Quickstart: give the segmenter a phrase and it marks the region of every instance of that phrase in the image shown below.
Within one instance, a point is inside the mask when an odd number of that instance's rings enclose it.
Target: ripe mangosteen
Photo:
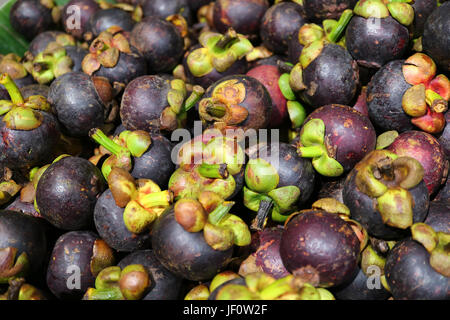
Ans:
[[[5,100],[1,100],[2,110],[0,114],[1,119],[0,124],[0,133],[2,137],[0,140],[0,164],[11,169],[22,168],[28,168],[46,161],[51,154],[60,137],[59,125],[56,119],[51,113],[51,107],[44,97],[37,95],[24,99],[21,93],[9,75],[4,73],[0,75],[0,83],[3,84],[9,93],[11,101]]]
[[[417,53],[405,60],[395,60],[382,67],[372,78],[367,88],[367,99],[369,115],[375,125],[385,131],[394,130],[401,132],[411,130],[414,125],[426,132],[436,134],[442,131],[445,125],[445,119],[444,114],[447,110],[450,96],[450,83],[447,77],[442,74],[436,76],[436,65],[429,57],[421,53]]]
[[[153,74],[163,72],[170,72],[178,63],[183,54],[184,42],[182,36],[174,25],[168,21],[153,17],[147,17],[137,24],[135,26],[131,32],[130,39],[132,45],[138,49],[147,61],[148,67],[148,71]]]
[[[418,37],[422,36],[424,31],[425,25],[427,21],[428,16],[437,8],[437,2],[433,0],[415,0],[411,5],[414,10],[414,18],[413,23],[414,37]]]
[[[62,9],[61,15],[61,19],[64,30],[76,38],[82,40],[84,33],[89,30],[89,21],[92,15],[99,11],[100,7],[98,3],[94,0],[70,0]]]
[[[299,157],[296,150],[293,146],[283,143],[259,144],[249,155],[249,160],[245,169],[244,205],[251,210],[258,213],[251,227],[257,230],[262,230],[267,221],[268,214],[271,213],[272,220],[279,222],[284,222],[291,213],[306,203],[313,193],[315,181],[315,173],[310,160]]]
[[[337,44],[345,27],[352,16],[351,10],[345,10],[338,21],[329,26],[325,22],[323,28],[315,24],[306,24],[302,26],[298,32],[297,40],[303,48],[294,68],[290,71],[289,84],[286,89],[299,96],[311,106],[315,108],[332,103],[349,105],[352,102],[359,84],[359,71],[357,63],[343,46]]]
[[[150,245],[150,230],[152,223],[172,201],[172,195],[168,190],[162,191],[151,179],[140,179],[136,181],[126,170],[118,167],[114,167],[108,177],[108,182],[110,189],[106,190],[100,197],[95,205],[94,218],[96,228],[100,235],[110,246],[118,251],[123,251],[130,252],[136,250],[147,249]]]
[[[249,70],[246,75],[250,76],[256,79],[262,83],[265,87],[269,93],[272,101],[272,112],[270,118],[270,125],[272,128],[276,128],[283,124],[288,117],[287,100],[282,93],[279,87],[278,83],[281,73],[278,67],[273,65],[260,65]]]
[[[105,183],[100,170],[87,160],[77,157],[68,156],[60,159],[49,166],[40,177],[36,189],[36,204],[39,212],[45,219],[58,228],[65,230],[76,230],[91,226],[94,208],[98,198],[105,189]]]
[[[103,126],[108,120],[109,113],[111,112],[113,101],[113,95],[112,88],[107,79],[100,77],[92,77],[82,72],[72,72],[62,75],[51,83],[48,99],[54,110],[59,121],[63,126],[66,133],[71,136],[80,137],[87,136],[90,129]]]
[[[185,83],[181,80],[177,79],[173,80],[156,75],[149,75],[139,77],[131,81],[127,86],[124,91],[120,108],[120,115],[123,125],[129,130],[142,130],[158,134],[165,132],[169,132],[185,125],[187,117],[187,112],[194,106],[197,101],[203,95],[204,89],[198,86],[194,86],[192,94],[188,97]]]
[[[438,140],[440,144],[443,148],[447,158],[450,159],[450,112],[446,112],[445,115],[446,125],[443,131]]]
[[[173,193],[176,200],[183,198],[188,198],[197,199],[205,192],[214,194],[220,199],[225,200],[233,198],[242,188],[244,180],[245,155],[243,150],[236,140],[232,137],[223,136],[219,130],[211,129],[198,136],[184,144],[179,150],[176,162],[179,167],[172,175],[169,181],[169,188]]]
[[[183,60],[183,64],[186,75],[191,82],[200,85],[206,89],[215,82],[226,76],[245,73],[247,70],[247,62],[245,57],[253,48],[252,44],[242,35],[236,33],[233,29],[229,29],[224,35],[208,31],[204,32],[199,35],[199,39],[200,45],[196,45],[186,53]]]
[[[260,129],[267,128],[270,122],[270,118],[272,106],[270,95],[264,85],[253,77],[242,75],[233,75],[225,77],[211,85],[206,91],[204,96],[200,101],[198,107],[200,118],[207,127],[215,125],[213,124],[221,121],[226,127],[235,128],[240,128],[244,130],[251,129]]]
[[[112,83],[117,83],[124,86],[134,79],[147,73],[147,66],[144,57],[140,54],[136,48],[130,45],[122,29],[116,26],[114,26],[104,31],[96,38],[92,42],[89,48],[89,52],[84,58],[82,62],[82,68],[85,73],[91,76],[93,75],[107,78]]]
[[[258,34],[261,20],[264,14],[269,7],[269,4],[267,0],[218,0],[214,2],[213,9],[213,15],[214,27],[221,33],[225,33],[230,26],[239,33],[255,38]]]
[[[41,33],[40,33],[35,37],[33,39],[30,43],[28,50],[25,54],[25,56],[29,61],[33,60],[35,56],[44,51],[50,43],[55,42],[62,46],[75,46],[76,42],[73,36],[60,31],[46,31]]]
[[[310,0],[304,0],[303,3],[303,8],[307,20],[312,22],[319,23],[326,19],[338,19],[344,10],[353,8],[358,0],[328,0],[324,1]]]
[[[432,227],[435,232],[439,232],[450,233],[450,217],[448,213],[450,212],[450,202],[442,200],[443,201],[434,201],[430,202],[429,211],[424,223]]]
[[[176,276],[165,268],[162,265],[157,259],[152,250],[140,250],[129,254],[120,261],[117,265],[122,269],[129,265],[136,264],[143,265],[147,270],[150,276],[151,284],[148,293],[141,300],[175,300],[179,298],[180,291],[182,283],[182,279]]]
[[[411,157],[420,162],[424,170],[424,175],[423,179],[428,189],[430,195],[436,192],[443,183],[444,183],[448,173],[448,165],[449,165],[442,147],[436,138],[427,133],[419,131],[408,131],[399,135],[387,149],[400,157],[406,156]]]
[[[84,38],[89,41],[99,36],[101,32],[105,31],[111,27],[115,26],[126,32],[131,32],[135,24],[130,13],[126,11],[122,10],[118,8],[110,8],[108,9],[98,10],[90,17],[89,22],[89,31],[85,33]]]
[[[159,18],[164,19],[172,15],[178,14],[182,15],[185,20],[191,25],[192,20],[192,16],[191,9],[188,4],[188,0],[144,0],[140,2],[144,18],[145,17],[150,16],[154,16]]]
[[[90,133],[90,137],[104,148],[100,148],[98,154],[94,155],[91,159],[97,162],[106,154],[111,155],[102,165],[102,172],[106,180],[113,166],[118,166],[126,169],[131,165],[131,175],[136,179],[145,178],[150,179],[159,185],[165,187],[167,184],[171,175],[175,169],[175,166],[171,160],[172,143],[162,135],[151,135],[145,131],[131,131],[123,130],[117,136],[112,139],[108,137],[99,129],[93,129]]]
[[[108,245],[94,233],[89,231],[72,231],[64,234],[58,238],[53,249],[47,271],[47,284],[52,293],[59,299],[79,300],[90,286],[94,286],[95,278],[101,270],[114,264],[114,253]]]
[[[448,176],[445,184],[436,196],[434,200],[437,201],[450,202],[450,178],[449,180]]]
[[[298,145],[298,152],[301,157],[313,158],[312,164],[318,173],[325,176],[332,177],[336,177],[351,169],[370,152],[375,149],[376,141],[376,133],[369,119],[354,109],[350,107],[342,105],[327,105],[313,111],[307,118],[300,132],[300,139]]]
[[[23,213],[6,210],[0,210],[0,262],[2,262],[0,269],[0,278],[7,282],[10,277],[17,276],[34,276],[42,270],[47,253],[47,244],[46,229],[41,219],[29,216]]]
[[[381,239],[388,240],[403,238],[407,235],[407,228],[416,222],[421,222],[425,219],[429,205],[429,197],[426,185],[423,180],[424,170],[420,162],[413,158],[404,156],[399,156],[387,150],[375,150],[370,153],[354,167],[347,177],[343,192],[344,203],[350,208],[353,218],[366,228],[370,235]]]
[[[385,269],[386,279],[394,299],[399,300],[448,300],[450,297],[450,281],[448,249],[450,233],[436,232],[430,227],[422,223],[417,223],[411,227],[412,239],[406,239],[398,242],[392,250],[388,253]]]
[[[285,224],[285,229],[281,238],[280,253],[283,263],[288,271],[295,274],[316,274],[320,287],[328,287],[337,286],[352,280],[358,272],[358,263],[360,252],[365,245],[361,235],[361,230],[354,230],[355,222],[348,219],[350,212],[346,207],[334,200],[323,209],[321,204],[310,210],[305,210],[292,214]],[[342,218],[339,214],[343,214]]]
[[[39,34],[50,29],[54,24],[52,16],[52,10],[54,6],[53,1],[35,0],[17,0],[11,8],[9,15],[10,22],[12,27],[26,38],[30,40]]]
[[[260,36],[265,47],[267,47],[269,50],[278,54],[286,54],[288,50],[288,45],[291,39],[296,33],[305,23],[306,21],[303,16],[301,6],[293,2],[280,2],[270,7],[265,13],[261,21],[260,28]]]
[[[345,36],[346,46],[348,50],[355,60],[361,65],[370,68],[380,68],[388,62],[397,59],[401,59],[406,52],[410,39],[408,28],[412,23],[414,18],[414,10],[409,3],[390,3],[386,4],[380,0],[374,0],[372,1],[359,1],[356,5],[353,11],[355,15],[351,20],[347,27]]]
[[[450,26],[448,22],[450,18],[450,2],[444,2],[429,15],[424,28],[422,42],[424,52],[430,56],[439,66],[445,72],[450,72],[450,57],[449,53],[450,49]]]
[[[152,229],[152,247],[156,256],[163,266],[173,273],[185,279],[193,281],[199,281],[211,279],[231,261],[234,245],[244,246],[250,244],[250,232],[246,224],[235,215],[227,214],[234,202],[224,202],[219,205],[205,217],[202,205],[197,200],[187,200],[181,199],[172,207],[168,208],[156,221]],[[192,225],[188,218],[193,213],[196,218],[203,217],[207,219],[196,220],[195,229],[189,229]]]

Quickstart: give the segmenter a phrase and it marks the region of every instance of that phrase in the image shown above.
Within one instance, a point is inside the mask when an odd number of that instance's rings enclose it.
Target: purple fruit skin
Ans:
[[[119,26],[123,30],[129,32],[133,29],[135,23],[132,18],[130,13],[127,12],[118,8],[111,8],[109,9],[99,10],[93,14],[90,18],[89,23],[89,31],[92,32],[93,36],[96,37],[102,32],[105,31],[112,26]]]
[[[338,215],[322,211],[307,210],[309,211],[304,211],[290,219],[285,227],[281,240],[280,247],[280,254],[287,271],[294,272],[300,268],[309,266],[315,269],[319,274],[320,282],[320,286],[330,287],[339,285],[351,280],[356,274],[358,268],[358,264],[360,245],[358,238],[349,224],[340,218]]]
[[[301,6],[295,3],[289,2],[282,2],[274,5],[266,11],[261,21],[260,32],[260,36],[265,46],[271,51],[278,54],[287,54],[289,43],[301,27],[307,22],[302,15]]]
[[[347,27],[345,36],[346,40],[346,45],[348,50],[355,60],[361,65],[372,68],[379,68],[388,62],[397,59],[401,59],[407,50],[409,41],[409,33],[407,28],[391,17],[384,18],[380,19],[376,18],[365,18],[354,15]]]
[[[443,148],[446,155],[447,159],[450,159],[450,112],[446,111],[448,112],[445,113],[446,125],[438,140],[440,144]]]
[[[51,13],[51,9],[49,9],[43,5],[37,0],[18,0],[11,8],[9,18],[13,28],[29,40],[33,39],[37,35],[49,29],[53,26],[53,21]]]
[[[450,201],[434,201],[430,202],[429,211],[424,223],[432,227],[435,232],[439,232],[450,233]]]
[[[429,263],[430,255],[422,245],[415,241],[410,239],[406,239],[397,243],[393,249],[389,252],[384,269],[388,285],[395,300],[446,300],[450,298],[450,278],[443,276],[432,268]]]
[[[30,43],[28,50],[28,52],[35,56],[39,53],[45,50],[48,44],[54,41],[56,41],[57,36],[66,34],[63,32],[50,30],[52,31],[46,31],[38,34],[34,37]]]
[[[151,285],[149,291],[141,300],[175,300],[179,298],[182,281],[182,279],[176,276],[162,266],[155,256],[152,250],[148,249],[149,250],[138,250],[131,253],[122,259],[117,265],[122,268],[132,264],[141,264],[148,270],[151,280]]]
[[[81,299],[83,295],[89,287],[95,287],[95,278],[91,271],[91,266],[90,264],[93,253],[94,242],[99,239],[97,235],[89,231],[72,231],[62,235],[56,242],[52,252],[46,276],[48,288],[57,298],[67,300],[67,299],[76,300]],[[80,271],[80,288],[69,288],[67,284],[70,276],[74,274],[74,270],[68,268],[72,266],[78,267]],[[70,272],[67,270],[73,270]]]
[[[325,19],[333,19],[337,20],[345,9],[353,9],[354,5],[356,4],[357,0],[307,0],[303,2],[303,6],[306,16],[307,20],[317,23],[321,23]]]
[[[368,85],[367,90],[367,103],[370,119],[374,125],[384,131],[394,130],[401,132],[414,129],[411,123],[411,117],[404,112],[402,106],[402,99],[405,91],[412,86],[404,80],[402,69],[405,60],[396,60],[390,62],[377,71]]]
[[[428,17],[437,7],[437,1],[431,0],[415,0],[411,5],[414,10],[414,17],[413,22],[414,34],[415,38],[421,36],[422,36],[426,22]]]
[[[151,236],[149,231],[146,231],[140,234],[134,234],[127,229],[123,220],[123,215],[124,209],[117,206],[109,188],[101,195],[95,205],[94,214],[94,219],[96,230],[104,241],[112,248],[113,248],[119,252],[131,252],[137,250],[141,250],[149,248],[151,243]]]
[[[359,83],[359,72],[357,63],[353,60],[351,56],[345,49],[338,45],[334,44],[326,44],[322,50],[319,56],[314,59],[303,71],[303,81],[307,89],[301,92],[301,96],[314,108],[320,107],[332,103],[350,105],[356,93]]]
[[[376,141],[376,133],[369,119],[354,109],[344,105],[333,104],[324,106],[314,111],[306,118],[305,123],[312,119],[322,119],[325,125],[325,140],[330,150],[336,147],[336,154],[334,158],[343,166],[345,171],[351,170],[359,161],[363,159],[365,155],[375,149]]]
[[[188,4],[188,0],[141,0],[141,5],[143,12],[144,17],[150,16],[154,16],[165,20],[168,16],[176,14],[181,14],[186,20],[190,25],[192,21],[191,9]]]
[[[73,36],[78,39],[83,39],[83,35],[89,28],[89,21],[92,15],[99,11],[100,7],[96,1],[92,0],[71,0],[66,4],[62,10],[62,14],[61,19],[65,32]],[[73,14],[79,14],[76,18]],[[80,19],[76,20],[77,24],[75,25],[75,19]]]

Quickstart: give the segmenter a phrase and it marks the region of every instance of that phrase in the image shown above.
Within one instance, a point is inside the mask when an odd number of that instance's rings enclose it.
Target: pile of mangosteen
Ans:
[[[450,300],[450,183],[448,177],[450,154],[450,2],[438,0],[303,0],[281,1],[257,0],[63,0],[12,0],[0,10],[10,21],[0,21],[10,32],[11,47],[0,46],[0,300]]]

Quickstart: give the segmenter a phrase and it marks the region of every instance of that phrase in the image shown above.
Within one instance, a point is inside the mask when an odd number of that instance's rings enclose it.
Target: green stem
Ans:
[[[95,128],[90,130],[89,135],[92,139],[112,153],[116,156],[119,157],[121,154],[130,152],[127,149],[121,146],[108,137],[103,133],[101,129],[97,128]]]
[[[191,94],[186,100],[185,102],[184,109],[186,112],[190,110],[200,99],[203,95],[205,91],[201,86],[195,85]]]
[[[25,101],[24,100],[21,93],[19,89],[15,83],[12,79],[7,73],[4,73],[0,75],[0,84],[4,85],[4,86],[8,92],[11,98],[11,101],[15,104],[21,104]]]
[[[147,194],[143,196],[139,199],[140,204],[144,207],[147,208],[158,206],[169,206],[172,200],[171,194],[170,191],[166,190],[164,191],[156,192]]]
[[[269,198],[263,200],[261,200],[259,206],[257,214],[255,218],[252,222],[251,227],[252,230],[260,231],[263,230],[267,221],[269,213],[270,213],[274,205],[273,201]]]
[[[324,152],[324,148],[321,146],[311,146],[307,147],[300,147],[298,148],[298,152],[299,152],[301,157],[309,158],[313,158],[320,157]]]
[[[206,107],[206,112],[211,116],[213,117],[220,118],[224,117],[226,113],[226,106],[225,106],[221,104],[214,104],[211,100]]]
[[[225,201],[220,204],[209,214],[208,219],[209,222],[214,225],[218,225],[222,219],[230,210],[234,203],[233,201]]]
[[[202,163],[198,168],[198,173],[199,171],[200,175],[206,178],[215,179],[213,178],[222,179],[226,179],[228,176],[227,164],[212,164]]]
[[[327,36],[327,39],[331,42],[336,43],[345,29],[351,19],[353,15],[353,11],[350,9],[346,9],[342,14],[338,22]]]

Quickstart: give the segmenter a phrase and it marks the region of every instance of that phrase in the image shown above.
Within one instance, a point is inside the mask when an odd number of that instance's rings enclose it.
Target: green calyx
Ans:
[[[186,113],[200,100],[204,93],[204,89],[197,85],[192,88],[192,92],[188,98],[187,95],[186,83],[180,79],[175,79],[170,82],[171,89],[169,91],[167,95],[167,99],[169,106],[164,109],[160,117],[161,129],[171,131],[183,126],[184,121],[186,118]]]
[[[199,284],[201,285],[198,285],[193,288],[185,295],[184,300],[208,300],[209,296],[210,296],[210,292],[207,286],[203,284]]]
[[[386,18],[391,16],[403,25],[408,26],[412,24],[414,17],[414,10],[412,6],[407,2],[411,2],[407,0],[393,0],[389,1],[375,0],[365,0],[363,1],[358,1],[354,9],[354,13],[365,18]]]
[[[131,156],[138,157],[142,156],[147,151],[151,144],[151,137],[149,133],[141,130],[131,131],[123,131],[117,138],[112,139],[105,135],[101,129],[96,128],[89,131],[89,136],[95,141],[112,154],[102,165],[102,172],[106,180],[107,179],[113,167],[119,167],[127,170],[131,170]]]
[[[361,256],[361,269],[364,273],[366,276],[370,276],[374,267],[376,267],[381,271],[380,275],[384,275],[384,267],[387,259],[378,253],[376,251],[371,245],[369,245],[362,251]]]
[[[311,284],[298,277],[293,275],[289,275],[280,279],[276,279],[262,272],[255,272],[245,276],[245,285],[230,284],[223,286],[217,294],[217,300],[303,300],[334,300],[334,296],[327,290],[322,288],[316,288]]]
[[[7,73],[0,74],[0,84],[4,85],[8,92],[12,101],[0,100],[0,115],[4,115],[2,121],[6,123],[6,125],[9,129],[29,131],[37,128],[42,124],[43,116],[39,111],[50,111],[50,106],[44,97],[35,95],[24,100],[19,89],[11,78]]]
[[[0,183],[0,205],[6,204],[8,202],[22,189],[22,187],[12,180],[7,180],[9,181],[4,181]]]
[[[201,77],[209,73],[215,69],[219,72],[223,72],[233,65],[236,61],[241,59],[251,52],[254,48],[250,41],[242,35],[238,34],[231,28],[223,35],[211,32],[204,32],[199,37],[199,41],[203,47],[195,50],[187,56],[187,64],[191,73],[196,77]]]
[[[41,84],[45,84],[50,83],[54,79],[64,74],[72,71],[73,62],[71,58],[67,55],[64,47],[60,45],[56,42],[51,42],[44,51],[39,53],[32,61],[24,63],[26,67],[36,81]]]
[[[306,118],[307,114],[305,109],[303,105],[300,102],[296,101],[287,101],[287,108],[290,120],[291,120],[291,128],[293,129],[300,128]]]
[[[8,247],[0,249],[0,284],[9,283],[7,282],[14,278],[23,277],[27,275],[29,270],[29,262],[27,254],[24,252],[17,257],[17,249],[12,247]]]
[[[290,85],[290,75],[287,73],[285,73],[281,75],[278,81],[279,88],[286,100],[296,100],[296,97]]]
[[[120,267],[116,266],[107,267],[100,272],[96,278],[95,283],[95,288],[88,288],[82,300],[140,300],[147,292],[151,284],[150,277],[147,270],[143,265],[135,264],[126,266],[122,271]]]
[[[387,131],[381,134],[377,137],[376,146],[376,148],[374,149],[379,150],[384,149],[391,145],[398,136],[399,134],[397,131],[393,130],[391,131]]]
[[[303,49],[300,56],[299,61],[303,69],[304,69],[313,61],[320,55],[325,45],[325,39],[321,39],[313,42],[303,48]]]
[[[450,234],[442,232],[436,232],[429,226],[424,223],[416,223],[411,226],[411,230],[412,238],[416,241],[422,244],[426,250],[430,253],[430,258],[429,262],[432,268],[439,273],[446,277],[450,277]]]
[[[241,146],[237,143],[235,139],[226,137],[222,136],[215,137],[208,141],[206,145],[201,145],[202,151],[202,158],[205,164],[222,164],[226,165],[226,169],[230,175],[236,175],[241,171],[242,167],[245,162],[245,154]]]
[[[336,160],[328,154],[327,147],[325,143],[325,125],[322,119],[312,119],[303,126],[300,135],[300,145],[297,150],[301,157],[312,158],[312,164],[316,171],[322,175],[330,177],[336,177],[341,175],[344,171],[342,165]]]
[[[13,79],[21,79],[27,76],[27,71],[23,64],[21,62],[21,58],[15,54],[11,53],[4,56],[5,57],[0,57],[0,73],[8,73],[11,77]]]
[[[208,216],[208,220],[203,229],[204,240],[215,250],[221,251],[230,249],[234,245],[245,246],[251,243],[251,234],[246,223],[242,219],[235,215],[228,213],[234,204],[234,202],[225,201],[218,205]]]
[[[423,168],[417,160],[409,157],[398,157],[394,154],[385,150],[375,150],[367,156],[359,163],[355,167],[356,171],[355,182],[357,189],[361,192],[373,198],[376,198],[377,209],[380,213],[384,223],[390,226],[402,229],[405,229],[411,226],[413,222],[413,210],[414,202],[412,196],[408,190],[415,187],[422,181],[424,173]]]
[[[279,176],[277,171],[270,163],[265,160],[261,158],[257,158],[253,159],[250,159],[247,164],[245,170],[245,180],[247,187],[256,192],[261,193],[266,193],[276,188],[279,182]]]

